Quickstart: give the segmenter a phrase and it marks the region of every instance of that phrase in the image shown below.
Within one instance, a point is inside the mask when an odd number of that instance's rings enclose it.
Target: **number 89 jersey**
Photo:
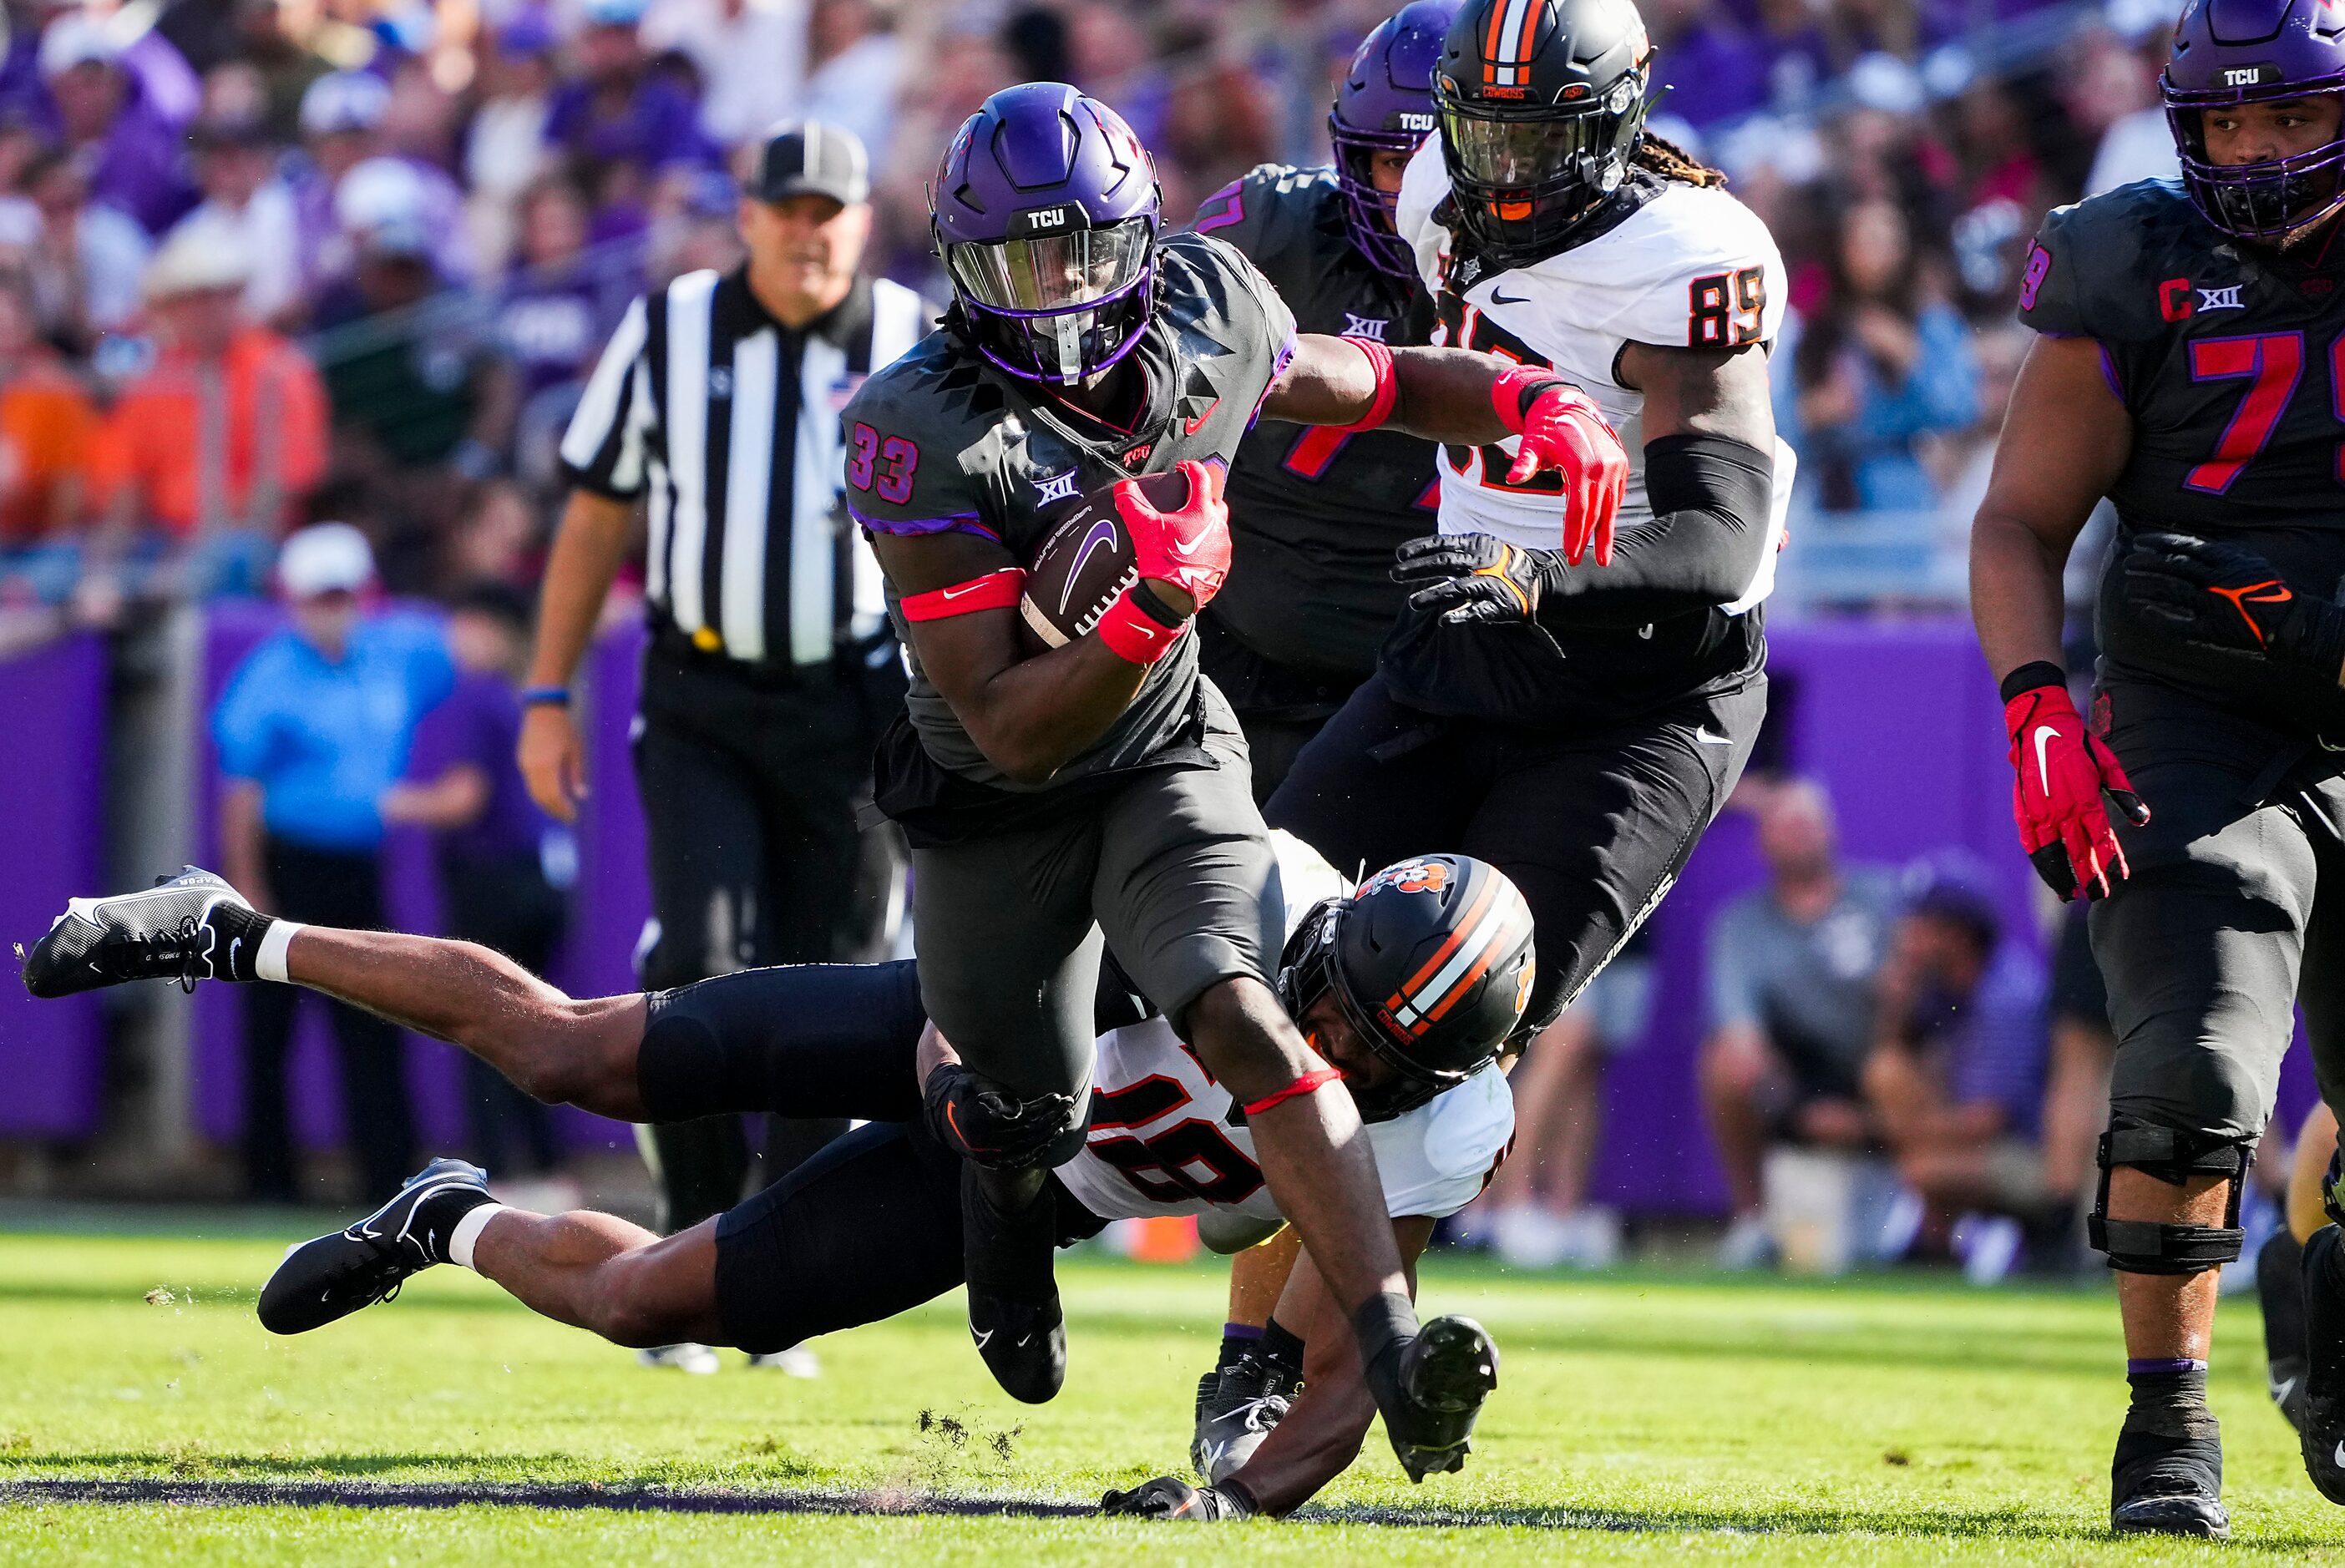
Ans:
[[[2289,258],[2235,241],[2202,219],[2176,183],[2147,180],[2052,212],[2025,260],[2018,295],[2020,321],[2046,336],[2092,338],[2099,346],[2105,376],[2133,422],[2132,448],[2108,492],[2126,534],[2166,529],[2228,540],[2257,551],[2300,588],[2334,597],[2345,574],[2345,252],[2334,230]],[[2293,722],[2339,712],[2333,683],[2298,692],[2272,665],[2189,650],[2125,602],[2119,551],[2104,572],[2098,611],[2103,653],[2115,663],[2248,700],[2266,715]]]
[[[1212,1209],[1231,1209],[1267,1221],[1282,1218],[1256,1161],[1252,1134],[1229,1096],[1160,1017],[1109,1032],[1097,1040],[1090,1128],[1084,1149],[1054,1173],[1076,1200],[1104,1219],[1201,1214]],[[1391,1216],[1447,1217],[1479,1194],[1512,1141],[1515,1114],[1506,1077],[1493,1065],[1405,1115],[1366,1128]],[[1309,846],[1284,832],[1274,835],[1289,929],[1322,898],[1351,891]]]
[[[1614,427],[1629,456],[1631,472],[1616,526],[1624,538],[1652,521],[1643,475],[1642,393],[1619,380],[1620,357],[1629,345],[1699,349],[1773,343],[1782,324],[1787,285],[1780,253],[1763,221],[1729,193],[1633,170],[1619,199],[1622,215],[1596,235],[1527,267],[1495,270],[1457,243],[1438,215],[1451,191],[1438,138],[1430,138],[1410,161],[1398,201],[1397,229],[1409,242],[1442,318],[1434,341],[1551,368],[1586,391]],[[1482,532],[1524,548],[1553,550],[1560,544],[1559,478],[1547,473],[1518,487],[1504,481],[1519,440],[1510,437],[1499,446],[1443,449],[1439,527],[1442,533]],[[1775,444],[1772,528],[1781,538],[1795,468],[1792,450],[1779,439]],[[1730,612],[1758,603],[1771,587],[1776,551],[1770,550],[1755,580]]]

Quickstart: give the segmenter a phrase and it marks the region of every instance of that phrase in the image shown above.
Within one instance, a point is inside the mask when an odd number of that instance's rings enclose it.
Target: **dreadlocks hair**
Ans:
[[[1632,160],[1634,164],[1665,179],[1672,179],[1700,187],[1725,187],[1729,177],[1722,171],[1704,164],[1673,142],[1648,129],[1643,133]]]

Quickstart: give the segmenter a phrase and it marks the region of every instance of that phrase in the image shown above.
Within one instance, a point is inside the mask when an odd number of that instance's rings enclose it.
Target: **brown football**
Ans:
[[[1049,532],[1029,562],[1020,612],[1026,626],[1044,648],[1057,648],[1091,632],[1100,618],[1137,578],[1131,538],[1113,503],[1112,484],[1091,492]],[[1170,511],[1187,503],[1188,483],[1177,470],[1139,476],[1142,491],[1157,510]]]

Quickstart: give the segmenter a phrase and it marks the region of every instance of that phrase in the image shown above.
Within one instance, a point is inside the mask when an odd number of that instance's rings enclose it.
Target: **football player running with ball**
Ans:
[[[1396,573],[1413,592],[1371,678],[1305,750],[1265,812],[1341,865],[1383,865],[1401,855],[1448,849],[1491,860],[1520,887],[1537,916],[1539,966],[1523,1028],[1544,1028],[1659,903],[1741,774],[1765,709],[1764,642],[1758,607],[1771,583],[1792,463],[1771,422],[1766,356],[1783,307],[1781,258],[1762,223],[1704,169],[1646,131],[1653,55],[1638,12],[1624,0],[1470,0],[1449,28],[1434,80],[1440,135],[1407,166],[1397,221],[1439,309],[1441,340],[1558,372],[1596,400],[1633,455],[1618,525],[1579,512],[1553,480],[1524,474],[1511,443],[1449,442],[1440,460],[1439,533],[1403,546]]]
[[[861,386],[848,409],[847,502],[873,541],[913,670],[906,713],[879,745],[876,800],[912,844],[920,986],[925,1009],[962,1060],[929,1082],[960,1128],[969,1324],[981,1355],[1008,1392],[1032,1402],[1052,1398],[1063,1377],[1064,1335],[1051,1268],[1048,1170],[1082,1147],[1093,1067],[1092,1007],[1103,945],[1246,1113],[1266,1181],[1345,1310],[1386,1431],[1411,1476],[1457,1467],[1493,1365],[1486,1335],[1457,1319],[1418,1329],[1357,1112],[1332,1069],[1278,1007],[1268,981],[1278,944],[1268,835],[1250,791],[1246,752],[1225,703],[1199,673],[1189,621],[1219,591],[1231,554],[1220,472],[1255,415],[1365,430],[1387,425],[1470,444],[1522,437],[1520,471],[1558,470],[1588,527],[1609,524],[1627,465],[1617,440],[1587,399],[1562,378],[1457,349],[1399,349],[1297,333],[1279,294],[1239,252],[1207,235],[1161,236],[1160,197],[1147,154],[1113,110],[1061,84],[1028,84],[993,95],[953,139],[934,180],[933,228],[956,297],[942,329]],[[1019,606],[1036,545],[1111,483],[1135,575],[1086,632],[1038,653],[1024,641]],[[1136,480],[1178,469],[1186,503],[1160,512]],[[1438,1006],[1438,988],[1399,997],[1401,1007]],[[1439,966],[1419,986],[1465,983]]]
[[[2132,1399],[2112,1459],[2111,1523],[2117,1531],[2223,1536],[2220,1434],[2204,1393],[2219,1268],[2240,1255],[2239,1192],[2272,1108],[2299,1000],[2325,1100],[2345,1093],[2345,611],[2333,601],[2345,573],[2345,498],[2338,462],[2345,400],[2345,248],[2337,237],[2345,200],[2345,16],[2315,0],[2191,0],[2178,26],[2161,85],[2184,177],[2135,184],[2053,213],[2030,251],[2018,293],[2020,319],[2039,333],[2022,368],[1973,540],[1972,601],[1981,641],[2005,698],[2023,845],[2055,892],[2096,899],[2088,923],[2117,1041],[2090,1235],[2116,1271]],[[2301,1452],[2316,1487],[2345,1502],[2345,1255],[2334,1224],[2314,1234],[2302,1254],[2308,1360]],[[2061,570],[2088,512],[2106,495],[2121,524],[2097,596],[2101,661],[2089,724],[2069,701],[2060,663]]]

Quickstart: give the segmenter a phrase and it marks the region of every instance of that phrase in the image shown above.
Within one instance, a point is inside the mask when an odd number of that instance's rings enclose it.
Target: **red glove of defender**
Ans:
[[[2064,685],[2046,684],[2020,692],[2006,703],[2005,718],[2015,776],[2014,812],[2024,846],[2038,875],[2063,901],[2071,901],[2081,888],[2088,898],[2105,897],[2129,871],[2102,802],[2104,793],[2134,826],[2145,824],[2151,816],[2108,746],[2090,733]]]
[[[1547,370],[1523,367],[1503,373],[1493,386],[1493,403],[1503,423],[1521,438],[1518,455],[1506,478],[1509,484],[1522,484],[1547,469],[1562,475],[1565,504],[1563,551],[1568,564],[1579,566],[1592,541],[1598,566],[1611,564],[1615,518],[1625,493],[1629,461],[1619,438],[1595,404],[1581,390]]]
[[[1232,551],[1227,509],[1223,501],[1221,468],[1189,460],[1175,466],[1189,482],[1188,501],[1180,510],[1163,514],[1155,510],[1133,479],[1119,482],[1112,495],[1133,543],[1138,578],[1167,582],[1190,594],[1202,611],[1219,591],[1231,567]]]

